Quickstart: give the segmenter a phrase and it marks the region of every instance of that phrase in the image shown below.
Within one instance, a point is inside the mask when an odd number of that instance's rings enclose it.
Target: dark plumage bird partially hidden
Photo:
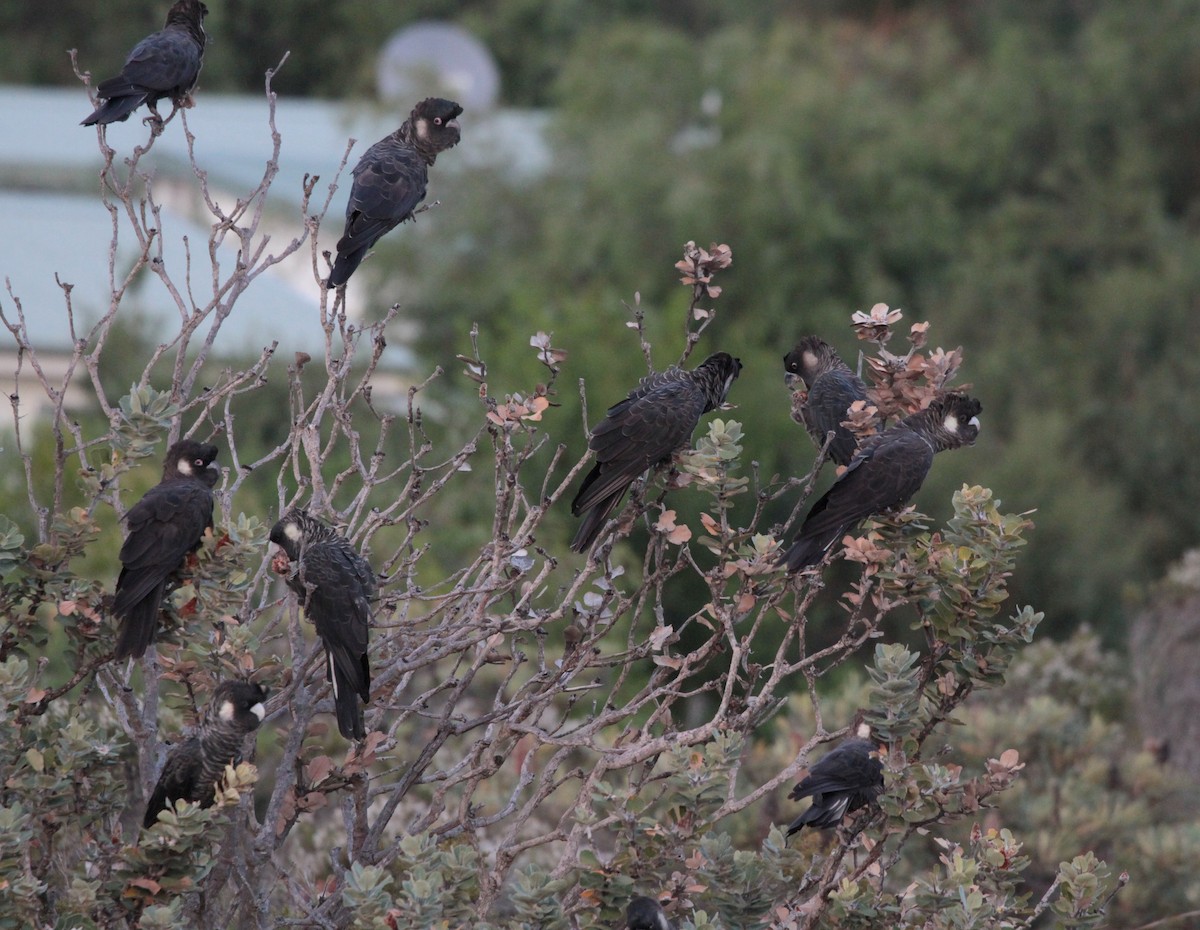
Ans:
[[[118,556],[123,566],[116,584],[113,612],[121,625],[114,658],[141,657],[155,638],[161,605],[168,581],[181,566],[187,555],[199,547],[205,531],[213,526],[213,489],[221,476],[213,463],[218,451],[216,446],[182,439],[170,447],[164,460],[162,481],[147,492],[126,514],[128,534]]]
[[[828,433],[835,432],[826,455],[839,465],[848,465],[860,444],[854,432],[842,424],[847,418],[848,408],[857,401],[867,401],[867,386],[842,360],[830,344],[814,335],[802,338],[784,358],[786,383],[793,392],[801,390],[800,381],[807,391],[807,398],[798,409],[802,422],[818,449],[824,448]]]
[[[596,454],[596,463],[585,478],[572,504],[573,516],[585,515],[570,547],[582,553],[592,544],[632,483],[650,468],[666,462],[675,453],[686,447],[702,415],[722,405],[742,366],[739,360],[723,352],[712,355],[693,370],[687,371],[675,366],[642,379],[638,386],[622,401],[608,409],[605,419],[593,430],[589,446]]]
[[[103,102],[80,124],[86,126],[123,121],[141,104],[147,103],[158,120],[156,102],[168,96],[176,108],[183,106],[196,84],[202,65],[207,36],[203,27],[203,19],[209,9],[199,0],[179,0],[169,10],[164,29],[141,40],[130,53],[119,75],[101,82],[97,87],[97,95]]]
[[[334,528],[300,508],[293,508],[280,519],[271,530],[270,538],[283,552],[273,560],[273,569],[286,576],[286,583],[297,594],[299,602],[314,625],[325,649],[327,678],[332,684],[339,731],[346,739],[360,739],[366,736],[361,703],[369,701],[370,679],[368,656],[368,634],[372,601],[376,592],[376,577],[370,566]]]
[[[675,930],[658,900],[645,896],[635,896],[628,904],[626,914],[626,927],[630,930]]]
[[[197,731],[171,750],[149,802],[143,820],[143,826],[149,828],[157,821],[159,813],[180,799],[199,803],[206,809],[215,802],[216,787],[228,764],[237,765],[242,759],[242,747],[246,736],[258,728],[265,716],[266,691],[260,684],[243,681],[226,681],[219,685],[212,697]]]
[[[812,797],[811,806],[790,824],[786,832],[789,837],[808,825],[819,828],[837,827],[847,815],[875,801],[883,788],[882,764],[878,756],[879,746],[869,739],[870,729],[865,725],[858,725],[856,737],[843,742],[814,765],[807,776],[793,788],[789,795],[791,801]]]
[[[426,195],[428,172],[439,154],[460,142],[460,128],[456,118],[463,110],[456,102],[438,98],[427,98],[416,105],[409,117],[396,131],[373,145],[366,151],[353,170],[354,179],[347,207],[344,234],[337,244],[337,255],[327,282],[329,289],[344,285],[376,242],[399,224],[413,217],[414,211]]]
[[[926,409],[911,415],[892,428],[865,441],[844,472],[810,510],[792,544],[781,557],[790,573],[818,564],[833,545],[865,518],[904,507],[920,488],[928,474],[936,453],[975,443],[980,429],[978,415],[982,409],[979,401],[959,393],[949,393],[936,398]]]

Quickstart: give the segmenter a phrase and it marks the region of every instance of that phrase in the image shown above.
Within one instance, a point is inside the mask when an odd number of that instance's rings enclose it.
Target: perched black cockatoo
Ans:
[[[653,898],[645,896],[635,896],[628,904],[626,914],[626,927],[630,930],[675,930],[659,902]]]
[[[832,431],[836,434],[830,443],[827,456],[839,465],[848,465],[858,447],[858,438],[853,431],[843,425],[849,407],[857,401],[867,401],[867,386],[842,360],[830,344],[814,335],[802,338],[784,358],[786,383],[791,391],[799,391],[801,380],[807,392],[807,398],[798,410],[803,424],[819,450],[824,448],[828,432]]]
[[[869,739],[858,737],[843,742],[814,765],[807,776],[793,788],[789,795],[791,801],[812,797],[811,806],[788,826],[787,833],[789,837],[807,825],[819,828],[837,827],[845,816],[875,801],[883,788],[882,764],[878,756],[878,746]]]
[[[463,110],[456,102],[438,98],[427,98],[416,105],[409,117],[396,131],[373,145],[366,151],[353,170],[353,183],[347,206],[344,234],[337,244],[337,256],[327,282],[329,288],[344,285],[376,242],[399,224],[413,217],[414,210],[426,196],[428,173],[438,154],[456,145],[460,139],[460,128],[456,118]]]
[[[207,36],[203,27],[203,19],[209,9],[199,0],[179,0],[169,10],[164,29],[141,40],[129,55],[119,75],[101,82],[97,87],[97,95],[103,102],[80,124],[86,126],[123,121],[141,104],[147,103],[157,118],[156,102],[168,96],[176,107],[182,106],[196,84],[202,65]]]
[[[865,441],[844,472],[810,510],[792,544],[781,557],[791,573],[819,563],[831,546],[867,517],[903,507],[918,491],[928,474],[936,453],[974,443],[979,433],[980,402],[961,393],[948,393],[934,400],[926,409],[911,415],[892,428]]]
[[[596,454],[596,463],[585,478],[572,504],[572,515],[586,514],[570,546],[574,551],[583,552],[592,544],[632,483],[650,468],[665,462],[688,444],[701,416],[723,404],[731,386],[741,370],[741,361],[725,353],[715,353],[690,372],[674,366],[667,370],[644,378],[625,400],[609,408],[605,419],[593,430],[589,445]]]
[[[237,765],[242,759],[242,747],[246,736],[258,728],[265,716],[266,691],[260,684],[244,681],[225,681],[215,690],[198,729],[195,733],[171,749],[145,812],[143,826],[149,829],[157,820],[159,813],[180,799],[198,803],[206,809],[214,803],[217,783],[221,780],[227,765]]]
[[[147,492],[126,514],[128,534],[118,556],[123,566],[116,584],[113,612],[121,625],[115,652],[115,658],[141,657],[154,639],[161,605],[168,580],[180,567],[187,555],[199,548],[204,532],[213,526],[213,489],[221,476],[213,463],[218,451],[216,446],[182,439],[170,447],[164,460],[162,481]]]
[[[285,558],[272,562],[275,570],[286,575],[286,583],[294,591],[324,646],[327,658],[327,677],[332,685],[339,731],[346,739],[362,739],[365,733],[361,702],[369,702],[370,688],[368,642],[371,602],[376,593],[376,577],[370,566],[334,528],[299,508],[292,508],[271,529],[270,540],[279,546]]]

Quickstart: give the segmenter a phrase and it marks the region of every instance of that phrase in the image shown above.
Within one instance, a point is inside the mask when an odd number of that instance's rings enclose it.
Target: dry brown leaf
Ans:
[[[308,783],[315,786],[319,784],[326,779],[333,770],[334,766],[333,760],[328,755],[323,755],[310,760],[305,767],[305,775]]]
[[[691,539],[693,534],[689,527],[685,525],[679,525],[667,534],[667,541],[673,544],[681,545]]]

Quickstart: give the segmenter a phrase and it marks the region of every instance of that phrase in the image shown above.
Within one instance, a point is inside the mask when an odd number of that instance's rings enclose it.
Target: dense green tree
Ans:
[[[775,439],[754,451],[764,477],[805,472],[812,452],[783,417],[780,358],[798,336],[814,331],[836,340],[850,314],[880,301],[903,308],[910,320],[932,320],[935,343],[970,346],[972,382],[985,407],[978,458],[959,460],[932,478],[923,501],[938,500],[969,474],[1001,489],[1011,505],[1042,512],[1031,570],[1016,583],[1021,594],[1051,606],[1059,630],[1090,620],[1114,643],[1120,638],[1123,594],[1152,578],[1200,533],[1200,491],[1185,438],[1200,426],[1184,385],[1195,381],[1200,332],[1192,323],[1197,297],[1196,173],[1185,140],[1199,133],[1200,94],[1178,77],[1199,67],[1200,9],[1175,3],[1134,14],[1121,2],[1084,6],[1072,29],[1051,29],[1024,4],[1010,4],[968,22],[917,4],[888,21],[791,17],[768,23],[718,23],[698,38],[683,25],[620,22],[591,30],[570,49],[554,85],[554,169],[538,181],[491,176],[464,180],[431,236],[394,243],[397,266],[411,280],[415,269],[432,269],[437,286],[409,288],[405,310],[423,319],[422,354],[445,353],[472,321],[486,321],[493,365],[518,357],[530,332],[542,328],[563,343],[607,348],[571,356],[565,374],[586,377],[592,410],[621,396],[642,368],[623,306],[639,291],[649,331],[659,338],[682,297],[662,270],[679,242],[718,236],[736,249],[721,314],[705,335],[705,346],[735,352],[748,364],[732,398],[749,430]],[[853,342],[838,347],[853,359]]]

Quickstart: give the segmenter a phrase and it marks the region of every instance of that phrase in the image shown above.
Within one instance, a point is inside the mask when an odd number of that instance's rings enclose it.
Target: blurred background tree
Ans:
[[[1038,508],[1039,534],[1017,592],[1048,607],[1058,636],[1086,620],[1112,644],[1122,643],[1127,598],[1194,541],[1200,528],[1200,484],[1187,440],[1200,424],[1184,386],[1198,380],[1200,329],[1192,325],[1199,289],[1193,152],[1184,140],[1200,132],[1200,94],[1180,78],[1200,68],[1200,9],[1180,3],[1132,13],[1124,3],[1057,5],[1054,17],[1026,4],[1002,4],[963,18],[933,4],[887,5],[893,16],[784,16],[764,25],[725,20],[698,36],[671,22],[618,21],[582,31],[554,83],[556,157],[552,174],[517,190],[488,182],[457,193],[468,202],[445,216],[445,235],[394,246],[402,273],[431,269],[412,298],[426,355],[442,351],[470,320],[504,321],[491,338],[543,327],[563,341],[617,339],[631,280],[648,306],[668,309],[679,298],[653,269],[666,262],[671,245],[710,230],[737,245],[737,262],[725,285],[735,309],[713,327],[713,343],[744,358],[743,397],[778,395],[781,355],[804,332],[837,333],[849,313],[881,300],[934,323],[939,343],[972,347],[972,381],[984,402],[987,425],[973,471],[1019,508]],[[566,373],[586,376],[596,403],[610,403],[639,368],[636,354],[603,352],[573,358]],[[812,452],[791,434],[754,451],[765,474],[798,475]],[[933,477],[922,500],[943,500],[962,475],[956,462]],[[777,422],[774,406],[757,400],[740,413],[752,432]]]

